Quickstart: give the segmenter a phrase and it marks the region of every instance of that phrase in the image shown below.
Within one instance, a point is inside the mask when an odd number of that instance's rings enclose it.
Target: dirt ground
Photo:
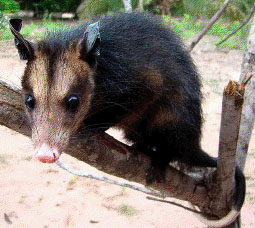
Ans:
[[[94,180],[83,178],[78,178],[61,169],[54,164],[42,164],[34,159],[30,139],[16,133],[0,125],[0,174],[1,178],[0,187],[0,228],[93,228],[122,228],[126,227],[167,228],[201,228],[206,226],[200,223],[192,213],[177,207],[146,200],[144,194],[132,190],[111,185]],[[229,79],[238,80],[241,67],[242,51],[229,50],[219,51],[209,43],[210,38],[205,38],[194,50],[192,54],[201,74],[203,82],[204,102],[203,106],[205,122],[204,124],[202,145],[205,151],[212,155],[217,156],[219,131],[221,111],[222,91]],[[244,228],[255,228],[255,141],[253,136],[251,142],[245,172],[247,179],[247,192],[246,201],[242,210],[242,223]],[[17,53],[12,41],[0,41],[0,77],[19,86],[25,63],[19,60]],[[76,170],[101,173],[93,168],[69,156],[64,154],[61,160]]]

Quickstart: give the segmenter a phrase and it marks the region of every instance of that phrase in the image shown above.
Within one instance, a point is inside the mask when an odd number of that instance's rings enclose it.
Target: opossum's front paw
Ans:
[[[153,184],[154,182],[161,183],[165,183],[165,170],[160,169],[152,166],[153,167],[151,167],[147,170],[146,179],[146,184],[149,185]]]

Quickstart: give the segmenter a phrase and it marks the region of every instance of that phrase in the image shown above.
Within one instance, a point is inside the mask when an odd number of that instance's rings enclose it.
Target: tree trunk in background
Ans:
[[[155,1],[156,5],[155,8],[159,9],[160,10],[160,14],[163,15],[171,15],[170,9],[171,5],[172,5],[180,0],[157,0]]]
[[[143,0],[139,0],[138,8],[141,13],[143,10]]]
[[[132,12],[132,9],[131,0],[122,0],[123,3],[125,8],[125,12],[128,13]],[[140,4],[140,1],[139,2]]]
[[[244,98],[244,104],[241,119],[241,123],[239,135],[240,135],[237,148],[237,154],[239,163],[238,164],[243,171],[249,144],[255,119],[255,16],[253,20],[248,41],[247,50],[244,54],[241,73],[240,80],[241,81],[246,77],[247,79],[251,77],[249,82],[246,87],[246,90]]]

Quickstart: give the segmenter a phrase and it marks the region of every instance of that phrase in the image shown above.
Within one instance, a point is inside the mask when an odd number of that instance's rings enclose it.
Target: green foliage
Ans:
[[[190,39],[192,37],[202,29],[202,27],[199,23],[195,23],[194,20],[194,18],[189,16],[190,15],[185,14],[183,19],[178,19],[167,16],[162,16],[163,20],[167,22],[175,33],[182,37],[186,39]]]
[[[131,206],[124,204],[123,204],[118,208],[120,209],[118,209],[120,213],[129,217],[134,215],[138,213],[136,209]]]
[[[183,18],[175,18],[167,16],[162,17],[166,24],[170,26],[177,34],[187,40],[192,38],[196,35],[202,30],[205,25],[204,21],[198,20],[193,16],[185,14]],[[24,27],[21,32],[24,37],[34,37],[39,38],[43,36],[46,31],[55,30],[63,27],[63,24],[59,22],[54,23],[50,21],[43,21],[45,22],[34,24],[36,23],[32,23],[25,26]],[[233,31],[240,26],[241,23],[237,21],[230,23],[226,23],[222,18],[218,23],[214,24],[207,34],[210,35],[219,37],[218,40],[213,42],[215,44],[231,33]],[[244,26],[241,30],[227,41],[223,43],[220,47],[228,48],[233,49],[240,49],[245,50],[246,48],[247,39],[250,27],[250,23],[249,25]],[[13,37],[8,27],[9,18],[5,18],[3,21],[3,17],[0,17],[0,40],[5,39],[12,39]]]
[[[188,15],[184,15],[184,18],[180,19],[173,18],[168,16],[164,16],[162,17],[167,24],[169,24],[173,31],[177,33],[180,36],[186,39],[190,39],[201,31],[205,25],[195,19],[195,18]],[[247,39],[249,32],[250,28],[250,24],[245,26],[232,37],[218,47],[222,48],[237,49],[245,50],[247,45]],[[216,41],[211,42],[216,45],[218,42],[238,28],[241,24],[240,22],[236,21],[232,23],[227,23],[222,20],[221,19],[218,23],[214,24],[208,32],[207,35],[218,36],[220,38]]]
[[[234,1],[230,1],[230,2],[223,14],[223,18],[232,21],[240,20],[241,21],[246,18],[246,17],[254,3],[255,2],[253,2],[249,0],[232,0]],[[212,6],[212,10],[208,10],[207,15],[209,17],[211,17],[217,12],[224,0],[219,0],[212,2],[212,0],[211,0],[211,4],[208,5],[208,7]]]
[[[91,0],[90,1],[83,3],[86,4],[82,13],[80,16],[80,17],[84,19],[85,18],[102,15],[110,14],[113,12],[119,11],[123,11],[124,13],[124,6],[121,0]]]
[[[0,10],[0,30],[6,29],[8,26],[9,21],[9,17],[8,16],[4,16],[2,12]]]
[[[210,18],[216,13],[222,4],[225,0],[210,0],[206,1],[202,0],[179,0],[172,8],[171,6],[171,11],[172,15],[177,16],[181,16],[185,14],[189,14],[189,15],[197,17]],[[223,18],[224,18],[230,21],[242,20],[245,19],[250,10],[254,3],[254,0],[232,0],[227,7],[223,14]]]
[[[218,47],[222,48],[237,49],[245,50],[247,46],[247,39],[250,29],[250,24],[249,24],[245,26],[240,30],[233,36],[225,42]],[[234,21],[236,22],[227,25],[223,24],[215,24],[212,28],[208,33],[210,35],[216,35],[220,37],[219,41],[215,42],[212,43],[216,45],[222,38],[223,38],[231,33],[239,27],[240,27],[241,23],[237,21]]]
[[[63,27],[63,24],[59,22],[53,22],[55,23],[48,21],[43,21],[45,22],[35,24],[35,23],[31,22],[33,23],[27,25],[23,27],[21,32],[22,34],[25,38],[29,37],[34,37],[38,38],[43,37],[44,33],[48,31],[59,29]],[[13,36],[9,28],[7,27],[0,29],[0,40],[7,39],[12,39],[13,37]]]
[[[122,0],[88,0],[83,2],[83,9],[81,13],[80,17],[84,19],[86,18],[98,16],[103,15],[108,15],[118,11],[123,12],[125,11],[124,6]],[[151,9],[154,4],[155,0],[143,0],[143,6],[145,10]],[[139,0],[131,0],[132,10],[137,9],[139,4]]]
[[[75,0],[42,0],[37,3],[33,3],[33,6],[38,7],[38,10],[44,13],[47,12],[49,13],[54,12],[75,12],[79,4],[79,1]]]
[[[194,16],[201,16],[205,14],[206,12],[206,6],[208,3],[208,1],[200,0],[183,0],[183,9],[185,13]]]
[[[14,0],[1,0],[0,3],[0,12],[15,12],[19,10],[20,9],[19,4],[19,3]]]

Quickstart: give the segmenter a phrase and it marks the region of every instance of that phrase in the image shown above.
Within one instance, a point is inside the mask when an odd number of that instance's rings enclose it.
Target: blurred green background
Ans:
[[[72,13],[71,21],[79,19],[83,20],[97,16],[108,15],[118,11],[125,12],[122,0],[45,0],[38,1],[22,0],[0,0],[0,39],[9,39],[11,35],[8,28],[8,22],[10,17],[26,17],[30,14],[30,19],[26,18],[29,25],[26,30],[22,30],[24,36],[42,36],[44,31],[50,29],[58,27],[67,21],[60,17],[61,13]],[[131,0],[133,10],[139,10],[150,11],[151,13],[160,15],[167,24],[177,33],[185,39],[191,39],[202,30],[209,20],[218,10],[224,0],[137,0]],[[224,37],[240,26],[243,21],[248,17],[250,11],[254,4],[254,0],[232,0],[220,19],[209,31],[207,35],[216,36],[221,40]],[[250,22],[229,40],[220,46],[226,48],[242,49],[246,49],[246,42],[250,27]]]

